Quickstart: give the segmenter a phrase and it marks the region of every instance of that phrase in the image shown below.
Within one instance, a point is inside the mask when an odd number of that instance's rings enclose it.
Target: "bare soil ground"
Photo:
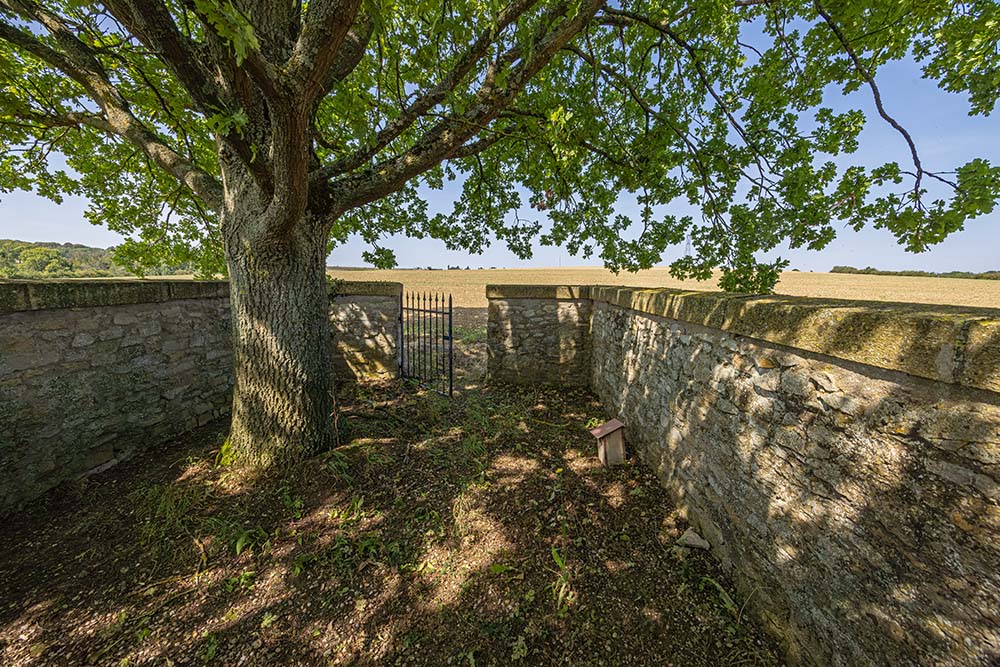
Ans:
[[[217,424],[147,453],[106,473],[58,489],[4,522],[5,538],[0,546],[0,665],[672,665],[697,666],[782,664],[717,566],[705,553],[673,548],[685,525],[650,471],[633,461],[609,471],[596,462],[586,424],[604,413],[588,393],[479,388],[483,345],[471,310],[460,359],[463,391],[453,400],[398,384],[345,386],[340,397],[340,446],[279,476],[256,478],[215,462],[225,424]]]
[[[633,273],[614,274],[602,268],[590,267],[564,268],[474,270],[329,270],[332,276],[345,280],[376,280],[402,282],[406,289],[435,291],[454,294],[455,306],[481,308],[486,307],[485,288],[487,284],[514,284],[622,285],[642,287],[663,287],[709,291],[718,291],[717,281],[680,281],[670,277],[667,269],[659,268]],[[1000,308],[1000,281],[987,280],[796,272],[784,272],[776,289],[776,293],[799,296]]]

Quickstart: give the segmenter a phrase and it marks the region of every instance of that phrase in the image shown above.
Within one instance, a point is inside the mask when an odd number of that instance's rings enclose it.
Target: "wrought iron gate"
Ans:
[[[400,377],[416,380],[419,384],[449,396],[453,394],[453,359],[452,296],[443,294],[405,292],[402,298],[400,321],[402,344],[400,350]]]

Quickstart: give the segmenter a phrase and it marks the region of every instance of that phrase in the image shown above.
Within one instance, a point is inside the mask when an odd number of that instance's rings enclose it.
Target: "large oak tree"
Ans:
[[[898,2],[762,0],[161,0],[0,0],[0,190],[31,189],[57,200],[66,193],[88,195],[91,218],[129,236],[118,257],[138,268],[175,259],[196,262],[206,274],[226,267],[232,286],[236,378],[231,439],[235,454],[250,463],[267,464],[320,448],[330,441],[331,381],[324,262],[331,246],[357,233],[370,242],[372,263],[393,264],[379,238],[396,233],[441,238],[451,247],[476,251],[496,237],[524,256],[543,229],[538,221],[518,218],[523,193],[549,220],[540,241],[599,256],[611,269],[649,267],[669,245],[690,239],[694,250],[671,266],[676,275],[706,278],[719,266],[725,290],[767,291],[784,264],[756,259],[781,243],[820,249],[834,237],[836,225],[886,227],[910,250],[920,251],[994,208],[1000,186],[1000,170],[979,159],[946,173],[922,161],[917,145],[880,94],[875,74],[889,61],[915,56],[943,89],[967,95],[972,113],[990,114],[1000,89],[998,6],[991,0]],[[878,115],[900,134],[900,160],[868,169],[834,157],[853,152],[866,118],[860,111],[834,112],[822,99],[860,88],[872,94]],[[430,214],[417,187],[441,188],[447,178],[462,190],[448,214]],[[636,221],[615,213],[621,196],[637,204]],[[697,205],[699,219],[670,213],[675,201]],[[59,154],[73,170],[60,171]]]

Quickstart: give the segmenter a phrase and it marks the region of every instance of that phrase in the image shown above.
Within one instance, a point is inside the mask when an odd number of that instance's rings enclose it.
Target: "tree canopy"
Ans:
[[[856,0],[656,0],[513,0],[252,2],[248,0],[174,0],[83,2],[76,0],[0,0],[0,190],[30,189],[57,201],[66,194],[85,194],[91,202],[87,217],[131,238],[118,251],[123,263],[159,265],[178,255],[207,274],[223,269],[219,216],[230,196],[220,160],[234,159],[278,205],[321,216],[331,247],[358,233],[372,245],[366,259],[383,267],[395,261],[379,240],[396,233],[441,239],[451,248],[479,251],[495,237],[524,257],[538,241],[601,258],[610,269],[640,269],[658,262],[667,247],[690,238],[693,252],[671,264],[676,276],[705,278],[721,266],[726,290],[767,291],[784,263],[759,261],[760,253],[783,245],[821,249],[835,237],[837,226],[886,228],[909,250],[920,252],[994,208],[1000,192],[1000,169],[979,158],[963,165],[930,165],[892,109],[903,102],[882,98],[876,76],[885,63],[912,57],[942,89],[966,96],[971,114],[991,114],[1000,90],[1000,13],[994,0],[887,2]],[[866,122],[888,122],[901,137],[900,152],[874,168],[843,164]],[[823,97],[859,89],[872,94],[880,119],[855,110],[835,112]],[[432,215],[417,188],[440,188],[453,179],[462,189],[450,212]],[[622,196],[638,203],[637,221],[615,212]],[[274,122],[283,105],[304,108],[301,120]],[[672,213],[678,201],[697,205],[697,218]],[[528,220],[517,213],[526,203],[539,214]],[[302,136],[306,150],[286,149]]]

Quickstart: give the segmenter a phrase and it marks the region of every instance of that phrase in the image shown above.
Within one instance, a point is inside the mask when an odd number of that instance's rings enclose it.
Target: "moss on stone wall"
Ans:
[[[113,463],[147,445],[171,438],[229,412],[232,380],[232,333],[228,283],[184,280],[67,280],[42,282],[0,281],[0,513],[30,500],[61,481]],[[400,283],[347,282],[331,301],[330,317],[335,359],[342,378],[393,377],[398,369]]]
[[[78,308],[164,302],[179,299],[196,299],[215,298],[228,296],[228,281],[154,280],[124,279],[118,280],[68,280],[25,281],[0,280],[0,313],[68,308]]]
[[[402,283],[394,282],[372,281],[345,281],[339,280],[335,282],[336,288],[331,288],[331,292],[336,296],[401,296],[403,288]]]
[[[704,326],[747,337],[934,380],[1000,392],[1000,310],[994,309],[829,299],[816,299],[775,295],[757,296],[723,293],[603,286],[496,285],[487,287],[487,297],[492,300],[521,299],[565,299],[586,298],[653,315]]]
[[[590,298],[590,287],[584,286],[536,285],[525,285],[512,284],[508,285],[486,285],[486,295],[488,299],[506,299],[525,298],[570,300]]]
[[[787,646],[790,665],[974,665],[996,663],[1000,641],[994,614],[1000,599],[1000,477],[1000,369],[1000,310],[611,287],[498,286],[489,288],[488,356],[491,378],[511,383],[590,386],[607,410],[625,423],[629,446],[657,475],[730,573],[748,613],[756,613]]]
[[[153,279],[76,280],[67,279],[38,281],[20,280],[0,280],[0,313],[6,313],[63,308],[75,308],[152,303],[189,299],[224,298],[230,293],[228,281],[209,281]],[[403,284],[396,282],[360,281],[338,281],[332,293],[337,296],[401,296]]]

